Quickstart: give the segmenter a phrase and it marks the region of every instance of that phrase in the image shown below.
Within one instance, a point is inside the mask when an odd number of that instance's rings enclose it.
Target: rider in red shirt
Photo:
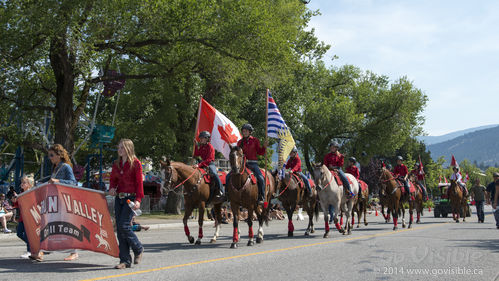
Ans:
[[[212,179],[214,179],[217,187],[218,187],[218,194],[215,195],[214,201],[217,202],[224,201],[225,190],[221,181],[218,176],[217,169],[214,162],[215,158],[215,150],[210,142],[211,134],[207,131],[201,131],[198,137],[200,141],[198,144],[195,138],[194,140],[195,148],[194,153],[194,157],[201,157],[202,161],[195,166],[195,168],[208,168],[209,173]],[[211,190],[211,193],[214,194],[215,190]]]
[[[414,168],[411,172],[412,175],[416,176],[417,184],[420,186],[423,193],[423,199],[424,201],[428,200],[427,191],[426,193],[426,188],[424,185],[424,180],[425,176],[424,171],[420,170],[420,164],[416,162],[414,166]]]
[[[350,157],[349,160],[349,165],[346,170],[346,173],[349,173],[352,174],[358,181],[360,177],[360,173],[358,168],[356,165],[357,160],[353,157]]]
[[[403,163],[403,157],[401,156],[397,156],[397,165],[394,169],[393,172],[394,176],[401,180],[404,184],[405,191],[408,195],[409,193],[409,184],[407,178],[408,180],[408,169]]]
[[[263,204],[265,200],[265,191],[264,178],[259,168],[258,163],[257,156],[265,154],[267,143],[265,143],[262,147],[259,140],[251,135],[254,130],[252,124],[244,124],[241,129],[243,137],[242,139],[238,141],[237,145],[242,148],[244,154],[247,160],[246,165],[254,174],[257,180],[258,188],[259,192],[258,199],[258,204]]]
[[[339,145],[336,141],[333,141],[329,144],[330,152],[324,156],[323,163],[330,170],[337,170],[342,182],[344,187],[349,191],[349,195],[351,199],[355,195],[352,191],[348,180],[345,174],[342,169],[344,162],[344,156],[338,151]]]
[[[291,173],[294,173],[300,176],[304,182],[305,185],[308,191],[308,196],[311,197],[313,196],[310,184],[307,177],[302,173],[301,163],[301,159],[298,155],[298,151],[296,147],[294,147],[290,153],[290,157],[285,165],[285,168],[290,170]]]

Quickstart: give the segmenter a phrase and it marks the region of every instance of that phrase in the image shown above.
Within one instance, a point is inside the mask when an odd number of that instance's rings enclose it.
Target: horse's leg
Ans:
[[[288,204],[285,209],[288,217],[288,237],[293,237],[294,227],[292,220],[294,209],[295,211],[296,205],[294,204]]]
[[[210,242],[211,243],[215,243],[219,235],[219,233],[221,226],[221,222],[222,218],[221,213],[221,204],[218,204],[213,206],[216,218],[215,225],[215,232],[213,237]]]
[[[365,200],[363,204],[364,221],[364,223],[365,227],[366,226],[368,225],[367,218],[367,209],[368,199],[363,199]]]
[[[248,227],[248,235],[249,239],[247,245],[248,246],[252,246],[254,245],[254,241],[253,224],[253,209],[248,208],[248,217],[247,221]]]
[[[397,230],[398,228],[397,223],[398,225],[398,217],[399,201],[396,197],[395,200],[394,205],[392,210],[393,222],[394,225],[393,230]]]
[[[410,218],[408,228],[411,228],[412,227],[413,219],[413,213],[414,205],[414,201],[412,201],[409,206],[409,212]]]
[[[338,198],[337,203],[336,201],[333,205],[333,221],[335,225],[335,226],[339,232],[343,234],[345,231],[338,221],[338,210],[341,210],[340,201],[342,199]],[[347,222],[349,219],[350,218],[347,218]]]
[[[403,204],[403,203],[399,205],[399,207],[400,205],[399,210],[401,210],[402,218],[402,227],[404,228],[406,227],[405,218],[405,208]]]
[[[340,225],[343,226],[343,211],[341,211],[340,214]]]
[[[347,205],[346,216],[347,221],[346,234],[350,235],[351,233],[351,229],[354,224],[354,218],[353,207],[354,203],[351,199],[346,205]],[[350,214],[352,217],[352,223],[350,223]]]
[[[310,233],[310,231],[313,226],[313,208],[311,202],[307,200],[304,205],[305,205],[306,211],[309,218],[309,222],[307,228],[305,232],[305,236],[308,236]]]
[[[188,240],[191,244],[194,243],[194,236],[193,238],[190,234],[190,231],[187,222],[188,222],[188,218],[191,216],[193,209],[191,205],[190,204],[186,204],[185,207],[185,213],[183,218],[184,230],[185,233],[188,239]]]
[[[239,204],[238,204],[231,202],[231,206],[233,217],[233,241],[230,247],[231,248],[236,248],[239,246],[237,245],[239,238],[238,225],[240,213],[239,212]]]
[[[257,245],[258,244],[263,242],[264,233],[263,231],[264,215],[262,212],[258,217],[259,225],[256,241]]]
[[[203,226],[205,210],[205,202],[203,201],[201,201],[198,208],[199,208],[199,214],[198,221],[199,229],[198,238],[195,243],[196,245],[200,245],[203,237]]]
[[[323,236],[323,238],[328,238],[329,236],[330,227],[329,226],[329,204],[326,202],[321,201],[321,205],[324,215],[325,228],[325,232]]]

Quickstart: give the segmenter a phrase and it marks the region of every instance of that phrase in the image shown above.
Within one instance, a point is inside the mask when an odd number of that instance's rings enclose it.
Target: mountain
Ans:
[[[450,140],[426,146],[431,153],[432,158],[435,160],[442,156],[444,156],[446,160],[446,164],[450,164],[450,159],[452,154],[455,156],[457,161],[461,161],[467,159],[480,165],[487,166],[497,166],[499,162],[499,126],[495,125],[494,127],[471,132]]]
[[[492,128],[498,126],[498,124],[493,124],[495,125],[488,125],[471,128],[463,130],[457,131],[442,135],[438,136],[418,136],[417,139],[424,142],[427,146],[447,141],[469,133],[485,129]]]

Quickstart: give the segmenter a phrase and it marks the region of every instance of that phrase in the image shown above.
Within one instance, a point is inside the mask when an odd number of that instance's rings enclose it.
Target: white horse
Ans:
[[[357,195],[355,197],[348,199],[344,191],[343,185],[339,186],[336,182],[333,175],[325,165],[319,164],[314,167],[313,175],[322,209],[324,213],[325,229],[324,239],[328,237],[330,228],[328,219],[329,215],[329,205],[332,205],[334,209],[333,219],[336,227],[340,233],[347,234],[351,234],[352,225],[351,224],[350,218],[355,201],[359,190],[359,186],[357,181],[353,175],[346,173],[347,178],[351,181],[351,191]],[[345,231],[338,222],[338,215],[341,209],[346,214],[347,228],[347,233]]]

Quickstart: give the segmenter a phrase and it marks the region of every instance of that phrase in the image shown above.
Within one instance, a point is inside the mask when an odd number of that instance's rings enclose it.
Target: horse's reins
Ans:
[[[331,180],[329,181],[327,185],[325,185],[322,189],[321,187],[319,191],[325,190],[324,189],[328,186],[329,186],[334,179],[334,174],[333,176],[331,172],[330,171],[331,176]]]
[[[281,196],[288,188],[289,187],[292,180],[291,176],[290,174],[290,179],[287,185],[282,192],[280,192],[278,196]]]
[[[183,181],[177,185],[172,189],[170,190],[175,190],[180,186],[184,184],[188,180],[199,170],[195,169],[193,173]],[[170,164],[169,168],[171,171],[169,182],[170,185],[171,183],[171,178],[173,173],[173,169]]]

